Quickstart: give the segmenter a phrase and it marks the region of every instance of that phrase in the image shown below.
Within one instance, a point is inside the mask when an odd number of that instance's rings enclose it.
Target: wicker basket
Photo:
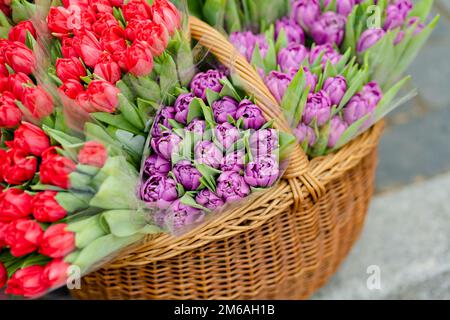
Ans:
[[[226,213],[180,237],[173,237],[166,234],[147,239],[142,244],[109,265],[82,278],[81,289],[71,291],[74,297],[82,299],[295,299],[306,298],[326,282],[343,260],[361,231],[373,190],[378,140],[382,131],[382,125],[377,125],[347,145],[336,153],[309,161],[299,147],[294,152],[288,169],[280,183],[244,206]],[[221,34],[197,19],[190,18],[191,35],[202,45],[211,50],[225,65],[234,67],[244,81],[248,83],[266,117],[274,119],[277,127],[282,130],[289,130],[287,123],[271,106],[276,105],[275,101],[256,73]]]

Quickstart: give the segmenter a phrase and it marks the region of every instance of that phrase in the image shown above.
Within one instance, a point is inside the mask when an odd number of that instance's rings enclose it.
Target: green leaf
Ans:
[[[132,75],[128,75],[129,81],[137,96],[147,100],[160,102],[161,98],[161,91],[158,83],[154,81],[147,77],[140,77],[138,78]]]
[[[406,76],[401,80],[393,86],[386,92],[384,94],[381,100],[378,104],[376,108],[375,114],[376,116],[376,121],[380,120],[382,118],[394,108],[395,108],[394,104],[392,102],[397,95],[400,90],[411,78],[410,76]]]
[[[119,101],[119,109],[121,112],[124,118],[137,129],[142,131],[145,127],[145,125],[143,121],[136,110],[137,109],[123,94],[119,93],[118,95]]]
[[[191,102],[189,106],[189,110],[187,118],[187,122],[189,123],[194,119],[203,117],[203,109],[202,107],[204,104],[203,100],[199,98],[194,98]]]
[[[279,152],[279,156],[281,161],[289,157],[297,141],[295,137],[291,134],[284,132],[279,132],[279,146],[280,144]]]
[[[211,26],[221,27],[223,24],[225,11],[226,0],[207,0],[204,2],[203,9],[203,14],[206,19]]]
[[[109,210],[111,211],[106,211],[102,214],[102,218],[109,227],[112,235],[119,237],[127,237],[135,235],[141,233],[142,229],[147,226],[146,233],[157,233],[161,231],[159,228],[153,225],[149,225],[150,220],[143,210]]]
[[[92,197],[92,194],[85,193],[71,192],[59,192],[55,198],[59,205],[63,207],[67,212],[72,213],[85,209],[89,207],[89,202]]]
[[[278,36],[275,45],[276,52],[279,52],[282,48],[286,48],[288,44],[288,39],[284,28],[282,28],[278,34]]]
[[[187,193],[182,197],[181,196],[180,202],[185,205],[202,210],[206,212],[211,212],[211,210],[197,203],[194,198]]]
[[[240,31],[242,28],[238,6],[236,2],[238,0],[227,0],[226,3],[225,14],[227,30],[230,33],[237,31]],[[197,3],[198,1],[193,0]]]
[[[133,101],[136,99],[136,95],[135,94],[125,82],[125,79],[127,79],[127,76],[124,76],[122,80],[120,80],[115,84],[117,88],[119,88],[121,93],[125,96],[128,100]]]
[[[419,17],[421,22],[424,23],[426,22],[427,18],[429,15],[433,5],[433,0],[423,0],[416,3],[415,3],[413,8],[410,12],[408,16],[408,18],[415,17]]]
[[[111,125],[117,128],[125,130],[135,134],[139,134],[141,131],[139,130],[124,118],[123,114],[120,114],[116,115],[103,112],[97,112],[95,113],[91,113],[91,114],[95,119],[108,125]]]
[[[333,151],[337,150],[346,144],[350,141],[360,133],[360,131],[363,125],[364,125],[371,115],[372,114],[368,114],[366,115],[355,122],[347,128],[339,139],[334,147],[331,151]]]
[[[77,248],[81,249],[87,247],[91,243],[97,239],[105,235],[106,234],[102,227],[101,228],[100,219],[101,215],[96,215],[85,219],[81,220],[83,221],[72,223],[69,222],[67,229],[75,233],[75,243]]]
[[[167,54],[163,54],[164,58],[161,66],[160,81],[161,94],[164,96],[167,94],[172,94],[177,86],[179,86],[176,65],[172,57]]]
[[[264,59],[264,69],[268,74],[271,70],[272,71],[277,69],[277,55],[274,42],[273,37],[269,39],[267,39],[267,41],[269,46],[266,55]]]
[[[234,99],[238,101],[241,101],[242,99],[241,97],[236,90],[233,85],[227,78],[224,78],[219,81],[222,83],[223,87],[220,93],[219,94],[221,98],[225,97],[226,96],[232,97]]]
[[[359,74],[354,78],[352,80],[349,84],[349,86],[340,103],[337,109],[336,108],[336,113],[340,111],[350,100],[362,87],[367,78],[367,70],[361,70],[357,73]]]
[[[214,91],[209,88],[207,88],[206,91],[206,96],[209,106],[213,106],[211,105],[216,101],[220,99],[220,94]]]
[[[282,99],[281,104],[282,109],[286,116],[286,118],[291,120],[291,127],[294,127],[299,123],[294,119],[297,112],[301,98],[301,94],[304,90],[306,82],[306,75],[303,68],[301,68],[294,77],[288,87]]]

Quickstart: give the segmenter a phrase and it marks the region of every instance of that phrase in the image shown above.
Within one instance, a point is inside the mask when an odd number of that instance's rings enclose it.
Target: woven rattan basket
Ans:
[[[382,125],[377,125],[336,153],[309,161],[299,147],[294,151],[289,167],[280,183],[244,206],[226,213],[180,237],[173,237],[166,234],[151,238],[107,266],[84,277],[80,289],[71,291],[74,297],[82,299],[295,299],[306,298],[327,281],[344,259],[361,231],[373,190],[378,140],[382,130]],[[282,130],[289,130],[287,123],[272,106],[277,104],[256,73],[221,34],[197,19],[190,18],[191,35],[227,66],[232,66],[241,77],[248,84],[267,118],[275,119],[276,126]]]

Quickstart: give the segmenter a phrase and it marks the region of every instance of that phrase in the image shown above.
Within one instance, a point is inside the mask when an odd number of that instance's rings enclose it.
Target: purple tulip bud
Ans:
[[[223,146],[225,150],[231,147],[235,142],[239,140],[240,136],[239,130],[234,126],[227,122],[218,125],[215,129],[215,135],[218,142]]]
[[[403,24],[405,20],[404,12],[401,10],[395,5],[389,5],[386,10],[386,18],[383,27],[385,31],[390,30],[401,27]]]
[[[232,32],[229,38],[230,41],[237,50],[245,57],[247,61],[251,61],[256,42],[256,34],[255,36],[252,32],[247,31],[247,32]]]
[[[176,230],[186,226],[201,222],[204,220],[205,213],[199,209],[183,204],[180,200],[176,200],[170,207],[165,218],[165,222],[166,226],[168,226],[172,229]]]
[[[421,32],[422,32],[425,27],[425,25],[424,24],[420,22],[420,18],[418,17],[412,17],[408,20],[407,25],[409,27],[411,27],[415,25],[415,28],[413,32],[413,35],[417,35]],[[398,33],[396,38],[394,42],[395,45],[399,44],[403,39],[405,35],[405,32],[401,30]]]
[[[265,155],[267,156],[256,157],[252,162],[248,163],[244,172],[244,179],[247,184],[254,187],[262,187],[264,188],[272,186],[279,177],[279,167],[276,156]]]
[[[236,113],[239,103],[231,97],[225,96],[224,98],[217,100],[216,101],[212,103],[212,107],[214,115],[215,121],[219,124],[223,123],[228,121],[228,115],[235,119],[236,115]]]
[[[350,125],[360,119],[374,110],[374,107],[369,106],[368,100],[364,98],[361,93],[357,93],[357,94],[353,96],[343,110],[344,119],[347,124]]]
[[[319,0],[297,0],[291,3],[291,9],[293,21],[294,20],[306,30],[309,30],[317,21],[321,13],[321,9],[320,7]]]
[[[336,0],[336,12],[342,15],[347,16],[352,12],[353,8],[355,5],[355,0]],[[330,3],[333,0],[324,0],[324,6],[327,7]]]
[[[338,76],[336,77],[328,78],[325,82],[323,86],[323,90],[327,93],[330,98],[332,105],[339,105],[347,89],[347,84],[346,79],[342,76]]]
[[[348,127],[346,123],[339,118],[339,116],[334,116],[331,120],[330,127],[330,131],[327,145],[329,148],[333,148],[339,140],[342,135]]]
[[[317,83],[318,77],[317,75],[312,73],[307,66],[302,66],[306,79],[305,88],[309,86],[310,90],[309,92],[314,92]]]
[[[336,51],[330,43],[327,43],[322,45],[318,45],[311,49],[309,59],[310,64],[313,64],[320,55],[322,55],[321,63],[323,67],[325,67],[328,60],[334,65],[338,63],[341,60],[342,56],[339,52]]]
[[[173,169],[173,173],[178,183],[180,183],[186,190],[193,191],[197,189],[200,185],[200,179],[202,176],[200,172],[192,165],[190,161],[186,160],[182,160],[175,164]]]
[[[378,28],[372,28],[364,31],[361,35],[358,41],[357,45],[357,49],[358,53],[364,52],[365,51],[376,44],[380,39],[384,37],[385,33],[386,32],[382,29]]]
[[[178,152],[179,146],[182,140],[180,137],[172,132],[164,131],[160,137],[152,138],[151,142],[151,146],[154,151],[159,155],[165,159],[170,161],[173,153]]]
[[[277,60],[282,72],[286,73],[295,72],[295,73],[299,70],[300,66],[304,60],[308,58],[308,50],[303,45],[299,44],[292,43],[285,48],[281,49],[278,54]]]
[[[165,176],[159,175],[153,175],[143,183],[140,189],[140,195],[142,200],[148,203],[154,203],[158,207],[162,209],[166,208],[174,201],[178,198],[178,195],[176,187],[176,182],[172,179]]]
[[[384,96],[383,95],[382,91],[377,82],[368,82],[362,89],[360,93],[361,93],[362,98],[364,98],[368,103],[370,109],[374,109],[378,104],[382,98]]]
[[[163,158],[155,154],[152,155],[151,155],[145,160],[144,164],[144,168],[143,170],[145,174],[149,176],[158,175],[167,175],[170,170],[171,170],[171,166],[170,162]]]
[[[198,163],[204,164],[213,168],[219,168],[222,161],[223,155],[222,151],[211,141],[198,141],[194,149],[195,159]]]
[[[222,90],[223,86],[220,81],[222,79],[226,77],[220,72],[216,70],[211,69],[206,72],[202,72],[195,75],[190,84],[191,89],[195,96],[201,98],[206,101],[206,89],[210,88],[209,89],[215,92],[219,92]]]
[[[195,199],[197,203],[213,211],[223,206],[224,205],[224,201],[214,193],[209,190],[209,189],[206,188],[199,191]]]
[[[301,122],[293,132],[297,139],[300,144],[304,144],[305,140],[310,147],[314,145],[316,141],[316,135],[314,129],[308,126]]]
[[[187,125],[186,129],[187,131],[192,132],[199,135],[203,136],[206,130],[206,123],[204,120],[198,119],[194,119]]]
[[[245,159],[245,154],[243,150],[238,150],[238,151],[231,153],[227,153],[223,158],[220,170],[225,171],[234,171],[239,172],[244,169]]]
[[[273,129],[264,129],[262,130],[258,130],[251,134],[249,139],[250,149],[253,157],[257,157],[265,155],[274,155],[275,151],[278,149],[279,145],[278,134],[277,130]]]
[[[332,107],[331,101],[327,93],[323,90],[315,93],[309,93],[307,98],[307,102],[303,114],[303,122],[309,125],[315,118],[318,126],[321,126],[328,122],[331,114],[331,105]]]
[[[413,7],[411,0],[395,0],[394,3],[394,4],[398,9],[402,15],[405,20]]]
[[[269,45],[264,34],[260,34],[262,35],[257,35],[256,38],[255,49],[257,44],[262,58],[265,58],[268,50],[269,49]]]
[[[175,102],[174,106],[175,114],[175,120],[183,124],[186,124],[189,111],[189,106],[192,101],[195,97],[192,93],[187,93],[179,95]]]
[[[312,25],[311,29],[311,33],[312,37],[318,45],[327,44],[325,43],[335,44],[339,46],[343,40],[345,29],[346,24],[346,20],[345,16],[329,11],[321,15],[317,22]]]
[[[277,20],[275,24],[275,35],[276,39],[277,39],[282,29],[285,33],[287,38],[288,43],[304,44],[305,40],[305,37],[303,29],[294,21],[293,20],[286,17],[285,17],[280,20]]]
[[[289,75],[281,72],[275,71],[271,71],[267,76],[265,79],[265,83],[266,85],[277,101],[279,103],[281,102],[288,87],[292,80],[292,77]]]
[[[243,120],[244,129],[253,129],[257,130],[261,128],[266,122],[264,117],[260,108],[248,99],[244,99],[239,103],[239,107],[236,113],[236,119],[242,118]]]
[[[233,202],[241,199],[245,197],[250,194],[251,190],[247,183],[245,182],[243,177],[237,172],[233,171],[226,171],[221,173],[217,180],[217,187],[216,192],[219,197],[225,200],[225,202]]]
[[[158,113],[155,117],[152,127],[151,132],[152,137],[160,137],[163,131],[160,126],[161,125],[169,129],[173,128],[172,127],[169,122],[169,119],[175,120],[175,109],[172,107],[163,107]]]

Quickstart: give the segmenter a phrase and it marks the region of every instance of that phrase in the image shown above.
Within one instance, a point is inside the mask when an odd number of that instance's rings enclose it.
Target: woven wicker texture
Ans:
[[[179,237],[173,237],[166,234],[150,237],[109,265],[84,277],[80,289],[71,291],[73,296],[81,299],[305,299],[327,281],[345,257],[362,229],[369,202],[373,192],[377,147],[383,125],[377,125],[334,154],[314,159],[310,162],[299,147],[294,151],[288,168],[281,182],[243,206],[220,215],[215,219]],[[275,101],[255,71],[222,35],[201,21],[191,17],[190,26],[192,37],[196,39],[228,67],[232,67],[243,79],[267,118],[274,119],[277,127],[282,130],[290,130],[285,119],[281,117]]]

